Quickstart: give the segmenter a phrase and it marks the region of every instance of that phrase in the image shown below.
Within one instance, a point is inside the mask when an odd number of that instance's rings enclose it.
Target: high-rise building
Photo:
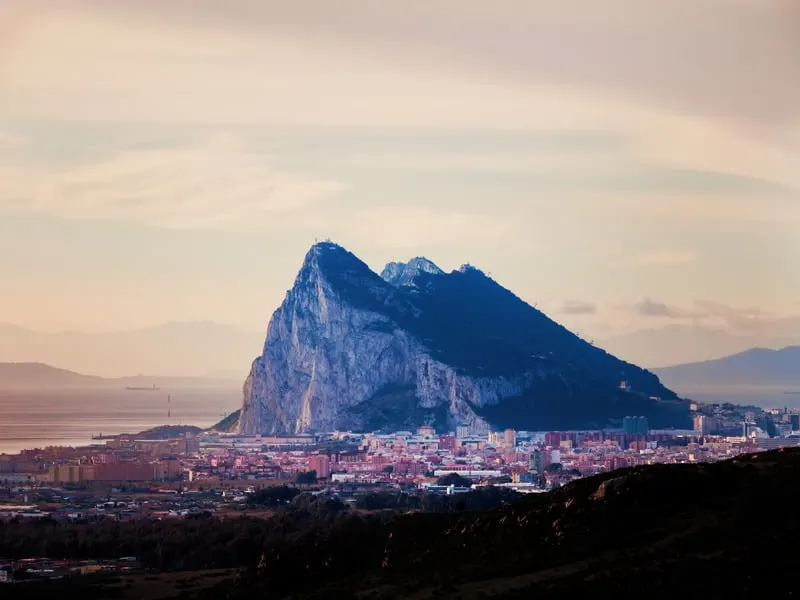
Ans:
[[[504,443],[507,448],[515,448],[517,443],[516,431],[512,429],[506,429],[504,433]]]
[[[310,457],[309,462],[309,469],[315,471],[318,478],[325,479],[330,476],[330,460],[328,456],[320,454]]]
[[[536,450],[531,453],[529,465],[530,471],[540,475],[544,473],[544,470],[547,465],[547,457],[545,452],[541,450]]]
[[[649,430],[647,418],[641,416],[637,417],[633,416],[628,416],[623,419],[623,433],[627,435],[646,435]]]
[[[693,417],[693,427],[694,431],[701,435],[705,435],[709,433],[711,428],[711,424],[710,419],[707,415],[701,414],[695,414]]]
[[[791,425],[792,431],[800,431],[800,414],[789,414],[789,422]]]
[[[552,447],[558,447],[563,438],[563,437],[561,432],[550,432],[545,434],[545,446]]]

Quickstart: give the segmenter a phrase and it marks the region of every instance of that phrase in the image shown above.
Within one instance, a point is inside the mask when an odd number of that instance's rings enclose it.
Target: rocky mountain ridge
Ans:
[[[344,429],[361,430],[404,429],[426,424],[448,431],[459,425],[475,428],[508,427],[527,429],[604,427],[631,413],[649,416],[654,425],[685,425],[687,407],[651,373],[624,362],[588,344],[469,265],[447,274],[426,259],[417,258],[407,263],[389,263],[380,277],[356,256],[332,242],[322,242],[311,247],[291,289],[270,320],[263,352],[254,362],[246,382],[238,430],[243,433],[290,433]]]

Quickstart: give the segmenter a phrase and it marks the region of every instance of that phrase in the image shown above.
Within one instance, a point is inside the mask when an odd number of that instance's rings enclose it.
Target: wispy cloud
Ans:
[[[211,137],[198,144],[175,147],[153,147],[142,149],[121,150],[96,163],[62,166],[55,170],[32,165],[4,165],[0,170],[4,184],[0,192],[0,211],[52,215],[76,219],[101,219],[124,220],[171,228],[264,227],[277,227],[286,215],[306,210],[346,189],[342,183],[293,175],[276,171],[271,165],[269,156],[249,153],[232,137],[221,135]]]
[[[669,306],[665,303],[656,301],[649,298],[645,298],[634,305],[634,309],[638,315],[646,317],[657,317],[673,319],[676,318],[685,318],[685,314],[679,310]]]
[[[751,335],[756,334],[782,336],[800,335],[800,315],[771,312],[763,308],[751,306],[733,306],[722,302],[699,299],[692,302],[690,306],[680,306],[666,303],[649,298],[644,298],[626,308],[641,317],[661,319],[674,322],[682,322],[699,327],[722,329],[733,334]]]
[[[774,0],[746,4],[732,0],[610,0],[594,7],[583,0],[565,0],[557,4],[541,0],[511,0],[498,4],[475,0],[444,0],[365,4],[356,0],[332,0],[321,5],[313,0],[232,0],[228,2],[165,0],[73,0],[67,8],[54,0],[26,0],[45,17],[31,20],[16,36],[18,52],[41,50],[26,74],[14,68],[12,81],[43,84],[45,94],[67,86],[69,76],[111,93],[140,85],[144,76],[166,85],[160,89],[150,86],[148,96],[191,99],[190,112],[201,104],[208,108],[224,98],[254,117],[294,99],[299,110],[311,106],[309,78],[316,80],[327,99],[306,117],[333,116],[350,102],[349,117],[384,117],[388,91],[399,91],[415,71],[418,83],[430,84],[434,73],[441,83],[420,94],[401,93],[393,104],[422,109],[431,104],[442,119],[469,106],[474,116],[503,113],[484,101],[502,97],[474,85],[480,103],[457,93],[457,81],[479,81],[517,92],[543,85],[562,92],[556,101],[572,105],[581,94],[593,95],[583,106],[589,110],[604,98],[649,105],[664,113],[697,115],[744,130],[778,131],[798,116],[800,96],[797,14],[790,1]],[[391,78],[362,67],[368,64],[390,66]],[[549,121],[538,105],[527,107],[540,123]],[[731,48],[748,57],[748,69],[732,58]],[[278,61],[266,51],[280,42],[283,52]],[[514,111],[504,123],[519,121],[526,111]],[[181,91],[209,91],[208,96],[186,97]],[[114,72],[114,61],[124,62],[124,77]],[[135,44],[138,33],[147,38],[151,45]],[[170,80],[181,67],[185,77]],[[137,106],[141,115],[148,108],[142,101]],[[430,111],[418,112],[429,124]],[[132,98],[116,97],[128,106]],[[58,110],[57,103],[48,103],[47,109]],[[272,106],[263,105],[272,92]],[[48,11],[60,8],[57,19]],[[246,91],[259,101],[250,103]],[[71,64],[64,74],[56,70]]]
[[[180,22],[184,33],[194,28],[204,32],[236,36],[242,40],[269,35],[306,40],[389,61],[448,71],[463,76],[486,77],[529,85],[544,82],[629,97],[676,113],[691,112],[710,119],[724,119],[744,128],[779,127],[797,117],[800,101],[797,8],[791,0],[767,0],[749,3],[733,0],[608,0],[601,5],[588,4],[583,0],[564,0],[557,4],[540,0],[510,0],[499,4],[473,0],[436,0],[365,4],[356,0],[332,0],[323,4],[309,0],[286,2],[278,0],[231,0],[223,4],[213,0],[141,0],[133,4],[124,0],[74,0],[69,6],[117,23],[154,25]],[[748,59],[748,69],[731,59],[732,47]],[[27,0],[37,7],[54,7],[54,0]]]
[[[740,331],[749,331],[772,326],[788,317],[783,316],[779,317],[767,314],[764,310],[758,307],[734,307],[723,303],[707,300],[696,300],[694,304],[696,308],[703,312],[706,317],[721,319],[729,328]],[[789,317],[789,321],[794,320]]]

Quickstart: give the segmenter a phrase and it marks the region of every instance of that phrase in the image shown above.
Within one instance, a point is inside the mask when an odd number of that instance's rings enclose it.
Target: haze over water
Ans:
[[[92,435],[113,435],[123,433],[135,433],[155,426],[168,424],[207,427],[219,421],[221,417],[239,408],[241,403],[241,390],[232,389],[189,389],[161,390],[154,392],[138,392],[122,390],[12,391],[0,391],[0,453],[16,453],[23,449],[55,445],[72,446],[90,444]]]
[[[155,426],[168,424],[207,427],[217,422],[224,416],[240,408],[241,392],[238,388],[225,389],[202,389],[160,390],[156,392],[135,392],[123,390],[13,391],[0,391],[0,453],[15,453],[21,450],[55,445],[76,446],[92,443],[91,436],[100,434],[109,435],[139,432]],[[713,403],[729,402],[766,408],[800,408],[800,394],[784,394],[782,388],[762,388],[716,389],[695,390],[684,394],[700,402]],[[172,416],[168,418],[167,394],[170,395],[169,409]]]

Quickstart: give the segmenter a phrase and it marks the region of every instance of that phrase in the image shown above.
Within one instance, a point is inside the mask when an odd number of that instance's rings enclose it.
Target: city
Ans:
[[[729,404],[713,405],[692,404],[693,430],[652,430],[644,417],[625,417],[622,430],[543,432],[514,431],[482,432],[463,427],[449,434],[439,434],[426,425],[413,432],[367,433],[339,432],[290,436],[249,436],[211,431],[175,433],[175,428],[156,428],[139,436],[123,435],[86,447],[54,447],[0,455],[0,521],[47,520],[74,524],[200,518],[272,517],[273,511],[249,500],[260,490],[298,488],[361,508],[372,506],[363,500],[373,494],[390,492],[413,496],[462,494],[492,486],[518,493],[539,493],[558,488],[575,479],[640,465],[712,462],[766,450],[800,445],[800,410],[743,408]],[[14,561],[0,557],[0,583],[20,578],[39,580],[91,574],[136,572],[137,556],[102,560],[55,560],[43,557]]]
[[[524,493],[548,491],[575,479],[623,468],[660,463],[691,463],[716,461],[747,453],[800,445],[800,410],[741,408],[730,405],[693,405],[693,430],[653,430],[643,417],[626,417],[622,430],[543,432],[514,431],[480,432],[463,427],[449,434],[437,434],[432,427],[423,426],[414,431],[362,434],[347,432],[285,436],[248,436],[210,431],[184,433],[177,437],[149,439],[123,435],[96,445],[26,450],[16,455],[0,455],[0,481],[4,485],[0,519],[46,517],[69,520],[189,517],[203,511],[222,511],[245,503],[247,494],[265,486],[303,484],[325,492],[351,495],[379,488],[434,493],[459,493],[470,488],[435,485],[440,478],[455,473],[477,485],[496,485]],[[136,500],[136,492],[155,493],[155,498]],[[86,503],[85,497],[103,500]]]

